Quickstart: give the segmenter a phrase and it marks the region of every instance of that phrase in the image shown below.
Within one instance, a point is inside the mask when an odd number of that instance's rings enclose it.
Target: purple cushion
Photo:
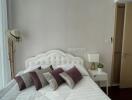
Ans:
[[[65,71],[61,68],[56,68],[58,69],[53,70],[51,73],[53,77],[54,77],[58,85],[58,86],[62,84],[63,82],[64,84],[64,81],[63,79],[59,74]]]
[[[70,69],[65,72],[72,78],[75,83],[76,83],[82,79],[82,75],[81,74],[76,67],[74,67]]]
[[[62,77],[61,79],[61,76],[59,74],[65,71],[61,68],[57,68],[59,69],[56,69],[51,72],[43,73],[44,76],[49,83],[52,89],[55,90],[63,83],[65,82]]]
[[[44,69],[42,68],[41,70],[37,70],[30,72],[30,75],[36,88],[36,90],[38,90],[42,88],[47,85],[48,85],[48,83],[44,76],[43,77],[43,73],[50,72],[53,70],[52,65]]]
[[[73,88],[76,84],[77,83],[82,79],[82,75],[81,74],[76,67],[74,67],[69,70],[62,73],[60,73],[60,75],[66,82],[69,86],[71,88]]]
[[[25,89],[33,85],[33,81],[30,75],[30,72],[26,72],[28,73],[24,73],[20,75],[14,77],[14,78],[16,81],[19,87],[19,89],[20,91]],[[37,70],[41,70],[41,67],[38,68],[33,70],[33,71]]]

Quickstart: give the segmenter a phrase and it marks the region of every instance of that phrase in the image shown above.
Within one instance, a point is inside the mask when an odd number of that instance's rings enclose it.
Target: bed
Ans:
[[[56,91],[53,91],[48,85],[38,91],[35,90],[34,86],[31,87],[22,91],[19,91],[18,86],[15,80],[12,80],[5,88],[0,91],[0,100],[75,100],[73,99],[80,100],[111,100],[96,84],[90,77],[88,74],[87,76],[83,76],[83,79],[72,89],[67,86],[66,83],[65,83],[59,87]],[[40,66],[44,64],[47,65],[51,65],[55,66],[63,64],[75,64],[83,65],[83,60],[79,57],[75,57],[70,54],[64,53],[63,51],[57,50],[52,50],[45,53],[40,54],[34,57],[32,57],[26,60],[25,65],[25,70],[18,73],[19,74],[29,70],[33,69],[37,66]]]

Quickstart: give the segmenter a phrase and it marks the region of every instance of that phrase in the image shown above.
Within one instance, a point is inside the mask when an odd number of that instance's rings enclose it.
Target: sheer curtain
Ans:
[[[8,55],[8,48],[7,33],[8,28],[7,25],[8,27],[7,20],[7,9],[6,0],[0,0],[0,89],[4,88],[8,83],[11,79],[11,75],[9,62]]]

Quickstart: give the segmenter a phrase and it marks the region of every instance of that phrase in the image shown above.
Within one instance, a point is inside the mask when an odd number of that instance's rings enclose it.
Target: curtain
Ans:
[[[8,41],[7,34],[6,34],[8,29],[7,18],[7,9],[6,0],[0,0],[0,89],[4,88],[8,83],[11,79],[10,65],[9,63],[8,48]]]
[[[15,44],[13,39],[10,37],[8,39],[8,44],[9,58],[10,63],[11,75],[12,80],[13,79],[15,75],[15,71],[14,62],[14,55],[15,51],[14,47],[15,49]]]

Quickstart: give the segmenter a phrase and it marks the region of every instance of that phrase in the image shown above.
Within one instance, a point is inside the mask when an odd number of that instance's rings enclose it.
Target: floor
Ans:
[[[127,89],[120,89],[120,88],[116,86],[117,87],[110,87],[109,90],[109,97],[113,100],[132,100],[132,88],[130,89],[131,88]],[[104,87],[103,90],[105,91]]]

